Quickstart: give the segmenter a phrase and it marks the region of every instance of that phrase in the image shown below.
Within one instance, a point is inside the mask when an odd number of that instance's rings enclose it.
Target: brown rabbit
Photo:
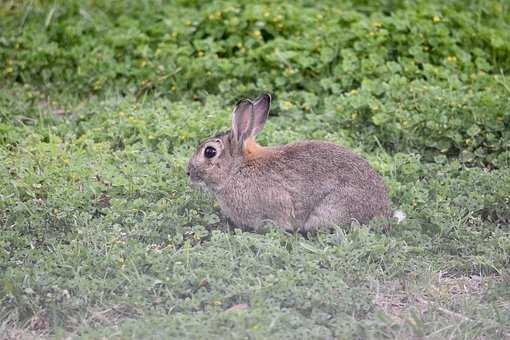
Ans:
[[[319,141],[304,141],[293,144],[271,147],[262,147],[255,142],[255,137],[262,129],[267,119],[272,99],[268,94],[264,94],[253,101],[246,99],[239,102],[233,112],[232,127],[230,131],[216,135],[201,143],[188,163],[187,175],[192,183],[205,186],[218,200],[222,211],[236,226],[258,230],[268,222],[287,230],[295,230],[307,232],[342,224],[349,224],[354,221],[365,224],[374,218],[390,219],[392,215],[389,198],[382,178],[369,164],[365,159],[342,147],[332,143]],[[403,219],[403,213],[397,211],[396,216],[399,220]]]

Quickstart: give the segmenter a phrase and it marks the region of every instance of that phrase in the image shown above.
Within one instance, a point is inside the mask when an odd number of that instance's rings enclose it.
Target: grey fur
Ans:
[[[188,174],[192,183],[202,184],[213,193],[219,202],[223,214],[238,226],[258,230],[268,222],[290,231],[297,230],[307,232],[342,224],[349,224],[354,220],[364,224],[375,218],[381,218],[389,220],[392,216],[388,194],[382,178],[369,164],[366,160],[343,147],[332,143],[320,141],[304,141],[293,144],[265,148],[253,156],[247,155],[241,144],[248,138],[252,138],[262,129],[269,110],[270,101],[263,95],[255,100],[252,106],[262,102],[267,108],[256,107],[249,110],[253,114],[258,111],[258,117],[249,118],[249,124],[237,124],[243,128],[241,139],[234,117],[232,132],[222,134],[212,137],[200,144],[188,164]],[[217,149],[217,155],[210,159],[205,158],[204,150],[208,145]]]

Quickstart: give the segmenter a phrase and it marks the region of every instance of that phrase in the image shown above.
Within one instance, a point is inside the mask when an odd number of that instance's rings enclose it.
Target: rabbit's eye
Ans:
[[[205,148],[204,152],[204,156],[207,158],[212,158],[216,155],[217,151],[214,147],[209,146]]]

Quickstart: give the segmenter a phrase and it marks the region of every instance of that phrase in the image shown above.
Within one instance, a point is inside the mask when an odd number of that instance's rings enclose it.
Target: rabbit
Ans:
[[[211,137],[200,144],[188,162],[187,175],[192,185],[204,187],[213,194],[218,201],[223,215],[237,227],[259,231],[269,224],[275,225],[288,231],[312,232],[354,222],[365,224],[376,217],[390,221],[392,216],[391,203],[382,177],[369,164],[365,159],[345,148],[330,142],[308,140],[286,145],[263,147],[256,142],[255,137],[261,132],[268,117],[271,103],[271,95],[264,93],[254,100],[245,99],[238,102],[232,113],[232,126],[230,130]],[[399,211],[394,214],[399,221],[403,219],[403,213]],[[389,228],[389,222],[385,228]]]

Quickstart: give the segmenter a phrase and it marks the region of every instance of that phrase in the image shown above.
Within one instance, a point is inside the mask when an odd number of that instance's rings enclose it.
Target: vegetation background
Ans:
[[[510,338],[510,3],[505,0],[406,1],[402,0],[296,1],[289,2],[125,0],[3,0],[0,9],[0,337],[215,338]],[[408,220],[385,235],[377,224],[304,238],[276,230],[264,235],[228,230],[213,199],[187,187],[184,165],[199,141],[228,127],[231,109],[237,99],[258,94],[268,90],[276,97],[267,127],[260,137],[261,144],[282,144],[306,138],[326,139],[345,145],[364,155],[384,176],[394,203],[408,214]]]

